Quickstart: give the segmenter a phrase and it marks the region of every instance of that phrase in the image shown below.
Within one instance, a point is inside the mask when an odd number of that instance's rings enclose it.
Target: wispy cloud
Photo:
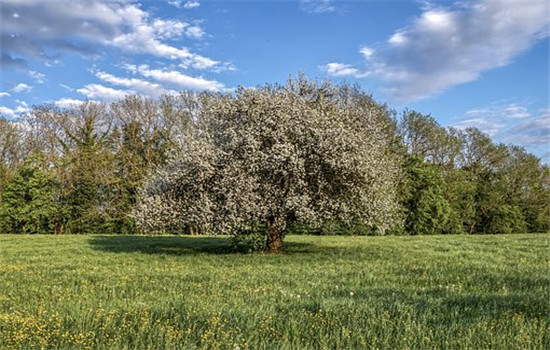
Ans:
[[[47,78],[45,74],[35,71],[32,70],[28,72],[29,77],[31,77],[36,83],[41,84],[45,83],[47,80]]]
[[[76,90],[79,93],[90,99],[94,99],[102,101],[113,101],[118,100],[129,94],[139,94],[145,96],[156,98],[168,94],[175,94],[179,91],[184,90],[195,90],[226,91],[225,85],[215,80],[211,80],[201,77],[193,77],[175,70],[154,69],[147,65],[136,65],[126,64],[121,66],[133,76],[127,77],[116,75],[100,70],[94,72],[94,74],[101,82],[101,84],[96,83],[90,84]]]
[[[67,98],[62,98],[54,102],[55,105],[62,108],[70,108],[78,106],[84,103],[84,101],[75,99]]]
[[[180,9],[191,9],[199,7],[201,5],[200,2],[192,0],[188,1],[178,0],[169,0],[168,3],[173,6]]]
[[[308,13],[316,14],[325,13],[329,13],[337,11],[337,7],[334,4],[333,0],[300,0],[301,9]]]
[[[353,76],[357,77],[361,76],[361,74],[360,70],[348,64],[338,63],[330,63],[319,68],[326,70],[328,74],[339,77],[342,76]]]
[[[191,9],[196,8],[200,6],[200,3],[197,1],[190,0],[192,1],[187,1],[183,6],[183,8],[187,9]]]
[[[331,72],[330,68],[336,64],[345,65],[341,62],[330,63],[323,67],[329,74],[362,78],[368,77],[382,82],[389,97],[396,102],[408,102],[429,97],[456,85],[474,81],[485,71],[508,64],[518,55],[534,44],[537,40],[548,36],[548,2],[543,0],[510,1],[492,0],[482,0],[472,3],[460,2],[451,7],[433,6],[426,6],[422,13],[409,24],[393,33],[386,42],[370,47],[361,47],[360,52],[364,60],[364,65],[354,66],[346,65],[347,71],[338,70]]]
[[[164,88],[162,85],[144,80],[135,78],[128,78],[120,77],[101,71],[94,73],[99,79],[105,82],[118,86],[124,87],[128,89],[134,93],[136,93],[152,97],[158,97],[164,94],[171,93],[175,92]]]
[[[24,83],[20,83],[11,89],[11,91],[16,93],[27,92],[31,91],[34,88]]]
[[[122,99],[129,94],[134,94],[135,92],[131,90],[124,90],[116,89],[104,86],[100,84],[89,84],[77,90],[77,92],[91,99],[96,99],[104,101],[114,101]]]
[[[215,80],[211,80],[200,77],[193,77],[178,71],[170,70],[153,69],[146,65],[126,65],[125,68],[134,74],[137,73],[144,77],[152,79],[166,86],[167,85],[181,90],[182,89],[220,91],[225,89],[224,84]]]
[[[28,65],[26,60],[21,58],[16,57],[12,57],[13,53],[8,54],[8,53],[1,52],[0,55],[0,68],[4,69],[7,68],[13,68],[26,69]],[[4,37],[2,35],[0,32],[0,39]]]
[[[550,146],[550,109],[532,110],[528,104],[516,103],[497,102],[488,106],[484,106],[467,111],[464,115],[456,119],[452,126],[463,129],[470,127],[476,127],[483,131],[499,142],[515,144],[524,147],[528,150],[544,158],[544,155]],[[550,162],[550,158],[544,160]]]
[[[60,83],[59,86],[65,89],[66,90],[71,92],[75,90],[71,87],[65,84]]]
[[[515,103],[511,103],[507,104],[495,104],[491,106],[474,109],[467,111],[466,115],[474,117],[482,117],[485,119],[505,119],[503,120],[512,119],[523,119],[528,118],[532,115],[527,106],[522,105]]]
[[[550,147],[550,109],[545,110],[542,110],[534,117],[523,121],[515,126],[512,130],[508,131],[505,141],[510,142],[517,143],[531,147],[536,147],[541,146],[548,151]]]

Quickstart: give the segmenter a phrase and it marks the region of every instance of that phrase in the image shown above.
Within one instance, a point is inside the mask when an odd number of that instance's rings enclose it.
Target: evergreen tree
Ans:
[[[36,160],[31,158],[17,168],[13,177],[6,183],[1,192],[0,213],[0,227],[3,233],[29,233],[33,234],[42,233],[54,233],[56,218],[60,215],[59,206],[56,200],[57,186],[53,178],[39,168]]]

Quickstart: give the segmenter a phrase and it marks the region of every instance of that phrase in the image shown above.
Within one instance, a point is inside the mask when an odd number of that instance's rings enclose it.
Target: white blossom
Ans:
[[[270,86],[252,89],[238,89],[233,95],[204,92],[198,96],[199,111],[190,129],[181,137],[167,165],[154,173],[142,191],[134,216],[141,228],[150,231],[161,231],[169,227],[197,226],[212,234],[235,234],[256,222],[266,223],[271,234],[282,236],[290,220],[298,220],[316,226],[329,219],[339,219],[345,221],[360,220],[382,232],[399,222],[396,195],[398,168],[396,159],[389,150],[390,142],[384,123],[387,110],[356,89],[327,83],[317,84],[302,78],[289,81],[285,86]]]

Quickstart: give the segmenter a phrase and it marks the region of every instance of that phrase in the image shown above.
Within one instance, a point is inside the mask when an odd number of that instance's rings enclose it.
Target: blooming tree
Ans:
[[[386,108],[379,105],[357,88],[346,85],[335,85],[328,82],[318,84],[300,76],[283,86],[268,86],[251,89],[240,88],[233,94],[202,93],[195,96],[194,102],[199,108],[191,127],[182,135],[167,164],[152,175],[141,192],[134,216],[139,226],[146,231],[162,231],[169,227],[200,227],[210,233],[239,235],[261,222],[267,229],[265,249],[270,252],[282,252],[284,234],[289,223],[296,220],[317,226],[329,219],[338,219],[348,223],[354,220],[360,220],[382,232],[399,222],[396,187],[399,168],[394,155],[389,149],[391,142],[385,129],[388,118]]]

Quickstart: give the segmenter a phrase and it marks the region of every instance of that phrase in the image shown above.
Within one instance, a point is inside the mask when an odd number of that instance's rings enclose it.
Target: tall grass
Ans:
[[[73,236],[28,236],[0,235],[0,349],[48,348],[119,349],[422,349],[440,348],[451,349],[547,349],[549,345],[550,280],[549,273],[549,235],[378,237],[339,237],[287,236],[287,253],[279,255],[229,253],[226,238],[205,237]]]

